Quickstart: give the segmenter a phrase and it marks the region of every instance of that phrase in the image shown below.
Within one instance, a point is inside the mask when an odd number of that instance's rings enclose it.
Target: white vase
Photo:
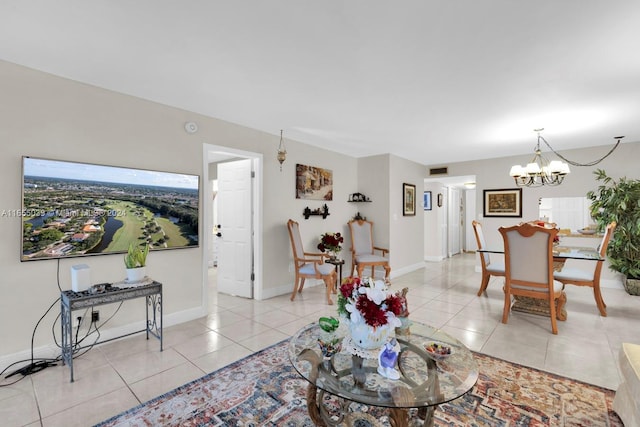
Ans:
[[[394,327],[390,324],[388,324],[374,328],[363,322],[353,323],[352,321],[349,325],[352,342],[359,347],[366,350],[379,349],[388,342],[394,331]]]
[[[127,275],[127,282],[132,283],[143,281],[146,276],[146,267],[138,267],[136,268],[128,268],[126,269]]]

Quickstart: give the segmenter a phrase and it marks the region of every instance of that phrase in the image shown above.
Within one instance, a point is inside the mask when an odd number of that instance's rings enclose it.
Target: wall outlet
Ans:
[[[92,322],[98,322],[100,320],[99,311],[95,310],[96,311],[92,311],[92,316],[91,318]]]

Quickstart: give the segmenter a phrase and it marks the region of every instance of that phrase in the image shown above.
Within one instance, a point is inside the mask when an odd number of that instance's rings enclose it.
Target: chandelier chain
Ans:
[[[554,150],[546,140],[545,138],[538,134],[539,139],[541,139],[550,150],[560,158],[569,164],[574,166],[583,167],[595,166],[612,154],[620,144],[623,137],[616,137],[617,141],[613,148],[609,152],[599,159],[586,163],[580,163],[570,160],[563,156],[559,153]]]

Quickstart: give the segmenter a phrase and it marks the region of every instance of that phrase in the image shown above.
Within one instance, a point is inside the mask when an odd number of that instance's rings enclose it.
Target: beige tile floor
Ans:
[[[291,336],[298,329],[322,316],[335,314],[335,306],[325,306],[321,285],[307,289],[292,303],[286,295],[264,301],[253,301],[211,292],[210,314],[206,317],[165,329],[165,351],[159,352],[157,340],[147,341],[140,335],[98,346],[74,362],[76,381],[70,384],[68,368],[60,366],[51,368],[25,378],[13,386],[0,388],[0,426],[89,426]],[[559,323],[559,335],[551,335],[549,318],[513,312],[507,325],[501,323],[503,299],[500,278],[489,284],[488,296],[476,297],[481,274],[475,272],[475,254],[464,254],[439,263],[428,263],[425,268],[392,280],[394,290],[409,287],[411,319],[439,327],[462,341],[473,350],[612,389],[617,389],[619,375],[616,363],[618,351],[622,342],[640,343],[640,297],[630,297],[621,289],[603,289],[603,295],[608,307],[608,318],[600,317],[590,289],[568,286],[568,321]],[[215,270],[211,270],[211,286],[215,289]]]

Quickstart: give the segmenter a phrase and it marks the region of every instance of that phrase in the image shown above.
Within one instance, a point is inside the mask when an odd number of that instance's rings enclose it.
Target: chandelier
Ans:
[[[286,153],[287,155],[286,149],[284,145],[283,138],[283,130],[281,130],[280,140],[278,149],[277,154],[277,159],[280,164],[280,171],[282,171],[282,164],[286,159]]]
[[[510,172],[510,176],[513,177],[517,186],[522,187],[526,186],[531,187],[537,187],[545,185],[551,186],[555,186],[562,183],[566,175],[570,173],[570,169],[568,164],[559,160],[554,160],[549,162],[547,158],[543,156],[540,147],[540,141],[545,139],[540,134],[543,128],[533,130],[538,133],[537,143],[534,156],[530,163],[525,166],[517,165],[512,166]]]

